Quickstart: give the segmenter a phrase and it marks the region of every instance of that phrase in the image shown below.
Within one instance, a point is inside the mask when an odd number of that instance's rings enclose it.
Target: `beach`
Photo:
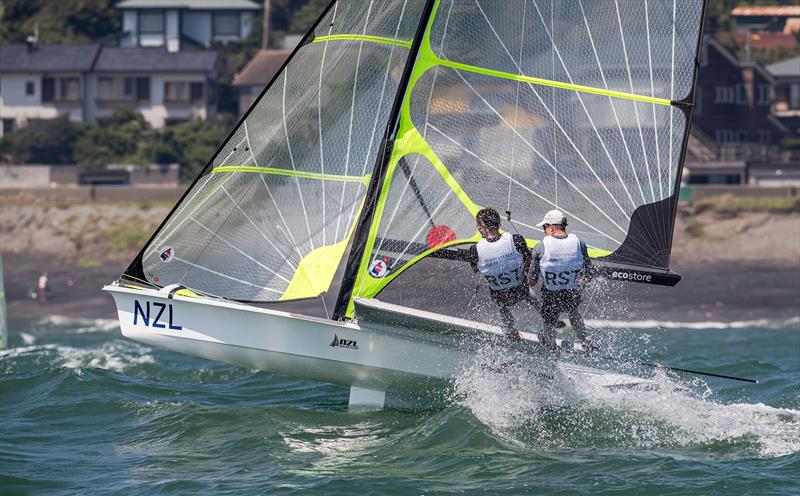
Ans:
[[[741,212],[735,215],[706,212],[695,215],[684,211],[676,220],[671,269],[682,275],[682,280],[673,288],[633,283],[596,282],[597,288],[585,297],[592,302],[584,315],[591,320],[678,322],[733,322],[767,320],[784,321],[800,317],[800,213]],[[117,280],[155,227],[169,213],[170,205],[132,204],[21,205],[4,204],[0,213],[0,231],[8,308],[10,315],[26,316],[38,314],[93,318],[113,318],[116,314],[112,298],[101,291],[102,286]],[[32,300],[28,295],[42,272],[47,272],[52,293],[47,302]],[[433,291],[458,293],[462,280],[437,281]]]

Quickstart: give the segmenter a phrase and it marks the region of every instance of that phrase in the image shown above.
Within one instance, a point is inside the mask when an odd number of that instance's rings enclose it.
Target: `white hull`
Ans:
[[[106,285],[116,302],[122,333],[130,339],[182,353],[279,374],[351,387],[350,405],[411,407],[441,402],[454,377],[474,359],[474,349],[462,335],[429,332],[370,323],[337,322],[216,300],[176,296],[169,298],[167,292]],[[624,386],[644,382],[638,378],[562,363],[562,371],[573,380],[593,380],[600,386]],[[485,330],[475,330],[476,334],[487,335]]]

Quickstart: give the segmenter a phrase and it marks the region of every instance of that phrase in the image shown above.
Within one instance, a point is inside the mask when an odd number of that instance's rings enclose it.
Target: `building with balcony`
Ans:
[[[88,92],[87,80],[100,52],[100,45],[63,45],[39,46],[34,43],[24,44],[0,45],[0,136],[13,131],[17,128],[24,125],[28,119],[46,119],[66,115],[72,122],[82,122],[86,119],[93,101]]]
[[[98,45],[59,45],[39,46],[31,45],[0,45],[0,136],[25,125],[28,119],[47,119],[65,115],[73,122],[94,122],[120,108],[131,109],[141,113],[151,127],[158,128],[170,123],[195,119],[206,119],[215,113],[215,86],[218,56],[215,51],[202,51],[170,53],[163,48],[132,48],[102,47]]]
[[[256,15],[263,7],[252,0],[123,0],[114,6],[122,12],[124,38],[121,41],[121,47],[163,47],[170,52],[207,47],[214,42],[226,42],[244,38],[250,34]]]

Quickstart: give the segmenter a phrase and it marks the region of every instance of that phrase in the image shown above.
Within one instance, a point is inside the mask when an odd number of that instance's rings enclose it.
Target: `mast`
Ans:
[[[345,317],[360,267],[360,262],[364,253],[377,202],[383,187],[395,140],[399,125],[401,110],[421,45],[428,27],[433,9],[438,0],[427,0],[411,46],[407,64],[403,71],[384,135],[360,216],[357,222],[348,258],[344,265],[344,273],[333,314],[334,320],[341,320]]]

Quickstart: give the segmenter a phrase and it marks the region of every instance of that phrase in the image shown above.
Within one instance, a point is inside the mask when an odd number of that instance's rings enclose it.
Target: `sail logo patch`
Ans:
[[[651,282],[653,276],[646,274],[639,273],[637,272],[617,271],[613,271],[611,275],[612,279],[631,281]]]
[[[340,347],[352,349],[358,349],[357,340],[350,340],[338,337],[338,335],[334,335],[334,337],[330,345],[332,347]]]
[[[159,251],[159,258],[163,263],[167,263],[173,260],[175,253],[171,246],[166,246]]]
[[[384,257],[383,259],[375,259],[370,266],[368,272],[371,277],[376,278],[382,278],[386,276],[389,271],[387,263],[388,259]]]

